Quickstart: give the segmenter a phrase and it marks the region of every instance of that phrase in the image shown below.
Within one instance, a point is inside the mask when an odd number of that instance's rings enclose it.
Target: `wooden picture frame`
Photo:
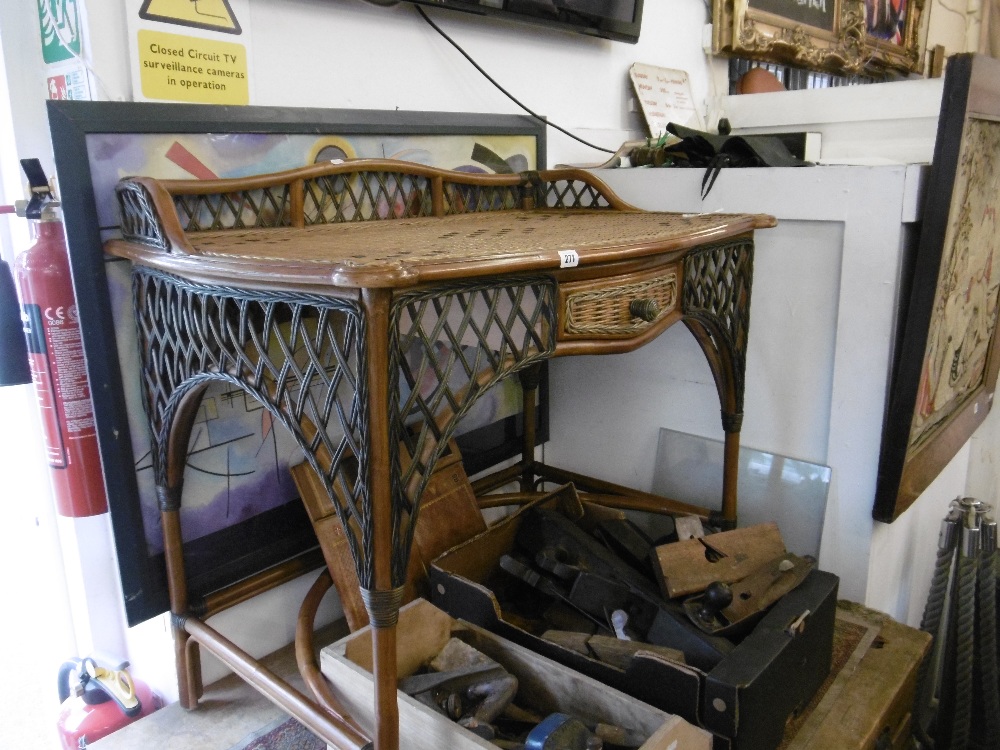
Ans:
[[[157,508],[151,477],[148,424],[142,411],[128,263],[103,254],[103,242],[117,235],[118,216],[113,190],[119,178],[136,173],[159,178],[232,176],[275,171],[331,158],[387,156],[469,171],[515,171],[545,168],[545,124],[533,117],[486,114],[98,102],[49,101],[48,112],[61,198],[127,620],[130,626],[170,609]],[[185,563],[193,601],[283,561],[296,560],[304,571],[323,564],[315,535],[287,468],[302,459],[284,447],[265,414],[238,394],[221,388],[202,402],[206,451],[193,441],[189,451],[200,451],[194,474],[186,472],[182,516]],[[501,409],[482,415],[475,428],[456,437],[470,475],[521,452],[520,388],[515,384],[500,389]],[[543,443],[548,434],[546,378],[539,389],[538,440]]]
[[[912,275],[912,288],[902,314],[903,328],[891,379],[881,451],[873,517],[889,523],[910,506],[962,447],[991,409],[1000,361],[1000,328],[997,323],[1000,297],[1000,61],[986,56],[963,54],[948,59],[935,151],[925,190],[922,223]]]
[[[862,73],[867,62],[864,0],[819,0],[800,5],[788,0],[713,0],[712,10],[713,26],[713,52],[799,66],[839,74]]]
[[[924,56],[919,37],[924,0],[865,0],[865,46],[867,50],[867,68],[872,71],[895,70],[906,73],[922,73]]]

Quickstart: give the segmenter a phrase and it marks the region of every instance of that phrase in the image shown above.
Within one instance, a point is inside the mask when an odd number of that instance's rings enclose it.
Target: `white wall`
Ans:
[[[925,5],[926,25],[926,46],[929,51],[936,45],[943,45],[946,56],[965,51],[977,51],[978,47],[983,11],[987,3],[983,0],[964,0],[964,2],[952,2],[948,0],[933,0]]]
[[[486,81],[406,5],[385,9],[357,0],[250,0],[255,101],[259,105],[515,113],[520,111]],[[647,0],[640,43],[630,45],[526,26],[487,21],[454,13],[430,11],[439,24],[500,82],[529,106],[557,123],[613,151],[624,141],[644,135],[637,115],[628,111],[628,67],[635,62],[685,69],[690,73],[695,102],[702,103],[724,92],[724,61],[708,61],[701,47],[707,10],[703,0]],[[5,60],[19,72],[11,81],[18,153],[42,157],[44,166],[51,166],[43,102],[44,84],[34,3],[0,2],[0,30]],[[124,0],[85,0],[90,59],[95,74],[94,97],[117,100],[130,98]],[[138,674],[169,696],[174,695],[170,646],[162,617],[124,634],[120,609],[104,612],[102,622],[88,622],[89,637],[116,646],[124,642]],[[255,653],[264,653],[290,639],[293,604],[305,583],[297,583],[219,618],[221,628]],[[103,555],[104,570],[87,583],[102,601],[113,598],[118,586],[110,572],[113,553],[106,523],[94,522],[81,532],[91,557]],[[549,129],[549,164],[599,162],[604,156]],[[627,466],[632,454],[627,445],[608,456],[609,463]],[[206,669],[208,680],[219,674],[218,668]],[[84,559],[70,560],[68,569]]]
[[[520,113],[519,109],[487,81],[406,4],[384,9],[355,0],[294,0],[278,3],[252,2],[255,86],[258,104],[388,109]],[[518,24],[487,22],[473,16],[429,9],[427,13],[499,82],[533,110],[605,148],[616,149],[626,136],[637,136],[642,122],[627,110],[628,68],[635,61],[690,70],[696,101],[703,101],[709,89],[708,73],[698,34],[690,32],[706,23],[706,7],[700,0],[647,3],[640,42],[634,46]],[[549,129],[549,163],[602,160],[600,154]],[[302,76],[289,75],[289,69],[304,71]]]

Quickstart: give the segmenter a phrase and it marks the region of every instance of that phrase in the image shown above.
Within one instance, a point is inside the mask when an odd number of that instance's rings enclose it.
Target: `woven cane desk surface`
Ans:
[[[560,250],[576,250],[580,266],[645,257],[702,245],[773,225],[772,217],[746,214],[684,214],[636,211],[539,209],[504,211],[449,216],[324,224],[298,228],[230,229],[186,234],[189,245],[166,254],[138,243],[111,241],[108,252],[179,273],[191,262],[203,274],[239,277],[267,276],[344,287],[408,286],[419,283],[508,272],[543,271],[561,268]]]

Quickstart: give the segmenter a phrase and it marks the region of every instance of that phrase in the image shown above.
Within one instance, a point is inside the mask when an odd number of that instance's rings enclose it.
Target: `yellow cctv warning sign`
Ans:
[[[138,14],[142,19],[238,35],[242,33],[240,25],[230,6],[229,0],[145,0]]]

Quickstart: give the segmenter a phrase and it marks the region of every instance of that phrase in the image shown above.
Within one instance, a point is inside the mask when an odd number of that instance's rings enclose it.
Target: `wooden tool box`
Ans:
[[[681,718],[634,700],[622,693],[478,627],[457,621],[423,599],[418,599],[401,608],[397,633],[397,655],[400,677],[409,676],[438,653],[453,635],[461,635],[462,639],[503,666],[519,680],[519,691],[528,694],[534,702],[533,710],[542,713],[561,712],[630,729],[647,738],[638,750],[708,750],[711,746],[711,735]],[[375,717],[372,709],[374,693],[370,627],[366,627],[323,649],[321,656],[321,669],[337,690],[350,713],[366,728],[372,728]],[[398,696],[401,730],[401,746],[411,750],[485,750],[497,747],[411,697],[400,692]]]

